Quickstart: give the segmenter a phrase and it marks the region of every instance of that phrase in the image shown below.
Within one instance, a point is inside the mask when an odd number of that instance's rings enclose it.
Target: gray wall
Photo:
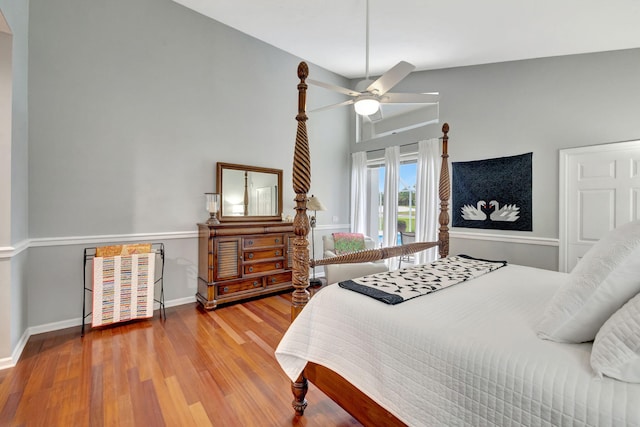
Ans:
[[[215,164],[219,161],[283,169],[285,214],[293,214],[292,165],[297,109],[297,58],[167,0],[108,1],[32,0],[30,4],[29,85],[29,219],[31,246],[28,259],[28,324],[32,327],[77,323],[81,315],[82,287],[82,257],[84,247],[130,240],[161,241],[166,245],[165,295],[168,302],[181,303],[195,300],[197,256],[196,223],[207,219],[203,193],[215,190]],[[348,184],[348,154],[349,112],[343,110],[310,119],[308,126],[312,157],[313,187],[334,215],[348,222]],[[345,86],[347,80],[310,64],[313,77]],[[316,90],[316,102],[336,103],[342,98],[330,92]]]
[[[1,147],[2,153],[11,153],[8,157],[3,157],[3,177],[10,176],[9,182],[3,181],[0,196],[3,206],[0,222],[3,228],[0,255],[0,310],[2,320],[0,324],[0,366],[5,365],[11,358],[24,335],[27,325],[26,308],[27,304],[26,295],[27,284],[24,271],[27,255],[28,224],[27,213],[28,209],[27,186],[28,181],[27,88],[28,60],[28,1],[0,0],[0,8],[12,33],[10,61],[2,55],[3,64],[11,63],[11,112],[10,145]],[[1,145],[7,141],[0,141]]]
[[[11,66],[11,55],[12,37],[11,35],[0,31],[0,246],[5,246],[10,243],[11,225],[10,217],[11,207],[11,126],[12,108],[11,97],[12,89]],[[0,20],[4,20],[1,15]]]
[[[640,49],[629,50],[519,61],[413,73],[393,89],[399,92],[414,92],[439,91],[441,95],[440,108],[440,123],[406,135],[398,135],[367,143],[351,144],[352,151],[362,150],[439,136],[442,123],[447,122],[451,125],[449,150],[451,162],[509,156],[533,151],[533,232],[495,231],[457,228],[452,230],[451,252],[479,254],[504,258],[521,264],[552,269],[558,268],[558,248],[552,241],[559,239],[558,199],[559,149],[640,139]],[[486,240],[478,240],[478,234],[489,234]],[[504,235],[509,238],[525,242],[505,241]]]
[[[10,353],[11,307],[10,308],[11,294],[10,290],[11,260],[6,254],[9,250],[10,244],[11,216],[11,139],[10,126],[12,114],[11,94],[12,90],[11,67],[11,53],[12,37],[7,28],[7,24],[4,15],[0,14],[0,326],[0,348],[0,366],[2,365],[1,356]]]
[[[32,238],[194,230],[194,222],[205,219],[203,192],[214,190],[215,161],[241,163],[285,169],[285,182],[290,182],[295,131],[297,67],[298,59],[167,0],[109,1],[31,1],[30,64],[30,173],[29,177],[30,233]],[[339,142],[346,142],[347,113],[335,126],[312,128],[309,137],[334,154]],[[283,200],[290,201],[294,198],[289,184]]]
[[[12,63],[13,70],[12,77],[12,101],[13,105],[11,135],[12,133],[11,176],[12,189],[11,196],[11,241],[14,245],[28,238],[28,104],[28,1],[13,2],[0,0],[0,3],[12,3],[2,6],[9,16],[13,34]]]

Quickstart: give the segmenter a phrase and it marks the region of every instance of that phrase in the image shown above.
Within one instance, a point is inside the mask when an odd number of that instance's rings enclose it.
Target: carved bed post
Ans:
[[[296,213],[293,223],[294,237],[292,244],[292,256],[293,260],[292,279],[294,290],[292,294],[291,317],[292,322],[310,300],[310,294],[307,289],[309,285],[309,267],[320,265],[371,261],[413,253],[439,245],[439,257],[447,257],[449,249],[449,237],[448,228],[449,216],[448,209],[450,193],[449,185],[448,152],[448,135],[449,127],[447,123],[442,126],[443,136],[442,162],[439,186],[440,209],[438,242],[417,242],[400,246],[361,251],[321,260],[309,260],[308,240],[309,224],[307,213],[307,196],[311,182],[311,166],[309,146],[306,124],[306,91],[308,86],[305,81],[309,73],[306,62],[300,62],[297,72],[300,80],[298,86],[298,112],[296,119],[298,123],[295,144],[293,164],[293,189],[295,193]],[[298,415],[302,415],[307,406],[306,395],[308,388],[308,382],[303,373],[290,385],[294,396],[292,405]]]
[[[439,223],[440,225],[438,237],[439,256],[442,258],[448,256],[449,250],[449,227],[448,229],[449,217],[448,209],[450,194],[449,170],[448,165],[448,137],[449,127],[448,123],[444,123],[442,127],[443,137],[442,156],[441,154],[442,161],[439,182],[439,190],[440,206]]]
[[[309,230],[309,223],[307,213],[307,194],[310,188],[311,165],[308,138],[306,127],[306,91],[308,86],[305,82],[309,72],[306,62],[300,62],[297,72],[300,82],[298,86],[298,112],[296,119],[298,123],[295,144],[293,164],[293,189],[296,194],[295,200],[296,204],[296,213],[293,223],[295,237],[293,241],[293,256],[292,281],[294,289],[292,296],[291,319],[293,321],[311,298],[307,289],[309,285],[309,254],[307,237]],[[292,404],[297,414],[302,415],[307,405],[305,397],[308,389],[307,380],[302,374],[291,386],[294,397]]]

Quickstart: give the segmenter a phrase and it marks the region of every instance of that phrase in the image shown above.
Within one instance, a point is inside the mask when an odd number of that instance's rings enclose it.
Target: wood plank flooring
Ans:
[[[0,426],[306,426],[359,426],[358,422],[312,385],[307,396],[309,405],[303,417],[295,416],[291,404],[290,382],[275,360],[273,353],[289,323],[290,309],[289,294],[282,294],[206,311],[194,303],[167,309],[167,321],[159,319],[157,310],[153,319],[136,321],[88,331],[81,339],[79,327],[31,336],[16,367],[0,371]]]

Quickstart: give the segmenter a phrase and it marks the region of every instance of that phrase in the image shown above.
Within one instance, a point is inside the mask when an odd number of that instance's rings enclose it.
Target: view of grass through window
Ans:
[[[404,222],[406,232],[414,232],[416,211],[415,205],[416,185],[416,171],[417,163],[415,159],[411,159],[401,161],[399,172],[398,201],[397,211],[398,223]],[[381,242],[384,225],[383,217],[384,213],[384,194],[385,168],[384,163],[370,166],[378,169],[378,201],[377,205],[378,213],[378,233],[379,239]]]

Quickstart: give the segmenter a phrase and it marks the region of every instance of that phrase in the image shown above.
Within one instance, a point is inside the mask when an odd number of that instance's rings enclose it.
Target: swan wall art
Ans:
[[[452,162],[452,206],[453,226],[458,227],[532,231],[532,167],[533,153],[527,153],[522,155],[464,162]]]

